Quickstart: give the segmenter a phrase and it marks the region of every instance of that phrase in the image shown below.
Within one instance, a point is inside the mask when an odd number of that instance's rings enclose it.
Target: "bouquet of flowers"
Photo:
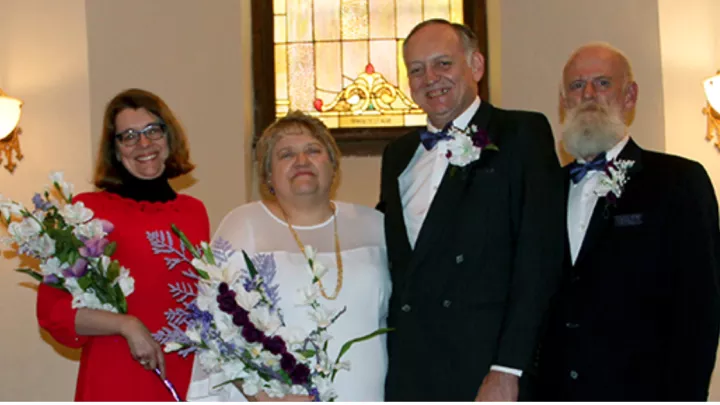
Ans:
[[[67,291],[73,296],[72,307],[98,309],[119,313],[127,313],[126,297],[134,292],[134,281],[128,270],[109,258],[115,250],[115,243],[110,243],[106,237],[115,228],[109,221],[93,218],[94,213],[81,202],[72,203],[73,185],[64,181],[62,172],[55,172],[50,175],[51,187],[46,187],[42,194],[38,193],[31,199],[35,208],[31,211],[20,203],[0,197],[0,215],[11,237],[5,241],[19,253],[40,260],[39,269],[21,268],[17,270],[53,287]]]
[[[180,260],[188,260],[196,271],[197,293],[187,284],[169,286],[183,307],[165,313],[170,325],[155,335],[167,352],[179,351],[182,356],[195,351],[200,362],[207,373],[223,372],[227,382],[241,381],[243,393],[253,396],[262,391],[275,398],[290,395],[311,395],[315,400],[332,401],[338,396],[331,385],[339,369],[349,369],[349,363],[340,360],[354,343],[361,342],[390,331],[390,329],[379,329],[369,334],[346,342],[333,361],[327,351],[330,334],[328,330],[345,311],[327,308],[319,302],[319,281],[327,271],[314,257],[316,252],[308,246],[308,284],[299,291],[300,305],[307,307],[309,316],[316,326],[309,333],[286,324],[278,304],[278,284],[273,284],[276,268],[274,256],[259,254],[251,258],[243,251],[244,270],[230,265],[230,257],[237,253],[228,242],[218,240],[211,246],[204,242],[197,247],[193,246],[181,231],[173,227],[181,242]],[[149,236],[154,249],[163,250],[156,235]],[[169,265],[174,265],[179,258],[165,258]],[[192,261],[184,257],[185,249],[191,253]]]

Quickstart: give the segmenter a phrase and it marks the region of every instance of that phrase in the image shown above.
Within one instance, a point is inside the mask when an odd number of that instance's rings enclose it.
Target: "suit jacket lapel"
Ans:
[[[407,234],[407,228],[405,223],[403,210],[399,187],[398,178],[406,168],[417,150],[420,142],[420,132],[417,131],[410,136],[398,142],[396,151],[394,151],[397,157],[397,163],[395,171],[392,176],[393,184],[388,189],[391,194],[387,196],[386,216],[390,219],[389,230],[389,237],[394,239],[397,246],[401,246],[403,257],[410,257],[412,250]]]
[[[472,170],[481,161],[486,152],[482,152],[479,160],[463,168],[448,165],[436,194],[431,204],[418,236],[412,258],[410,268],[411,272],[438,241],[443,239],[445,231],[454,225],[454,217],[458,210],[454,209],[464,190]],[[488,103],[483,101],[470,123],[475,125],[480,129],[488,130],[493,107]],[[495,142],[494,134],[490,134],[491,140]]]
[[[587,230],[575,263],[575,267],[586,257],[593,247],[604,235],[611,222],[611,218],[616,208],[608,205],[605,196],[599,198],[596,204]],[[633,166],[628,173],[630,177],[635,173],[641,169],[642,165],[640,158],[642,150],[631,138],[624,148],[618,155],[616,159],[621,160],[631,160],[635,162]],[[566,183],[568,188],[570,183],[569,171],[566,167]],[[620,204],[622,197],[616,203]],[[632,181],[632,177],[628,183]]]

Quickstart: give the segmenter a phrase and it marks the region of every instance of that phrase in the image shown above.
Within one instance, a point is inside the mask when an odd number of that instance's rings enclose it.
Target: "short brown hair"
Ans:
[[[292,111],[287,115],[277,120],[265,129],[258,140],[255,150],[261,189],[266,186],[271,173],[271,168],[272,152],[284,129],[298,126],[306,128],[314,138],[318,140],[327,150],[330,160],[333,165],[333,169],[337,172],[339,168],[340,151],[330,131],[322,121],[300,111]]]
[[[174,114],[163,100],[156,95],[148,91],[140,89],[128,89],[116,95],[107,105],[105,109],[101,138],[95,170],[94,179],[95,186],[102,189],[123,184],[120,174],[123,165],[117,158],[115,119],[120,112],[126,109],[144,109],[158,118],[167,127],[167,137],[169,152],[165,165],[164,175],[171,179],[192,171],[196,167],[190,162],[188,145],[185,133]]]

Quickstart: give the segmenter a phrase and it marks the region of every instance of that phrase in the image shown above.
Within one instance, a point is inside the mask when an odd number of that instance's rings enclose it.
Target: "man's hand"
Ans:
[[[495,402],[506,401],[517,401],[518,397],[518,393],[519,377],[512,374],[491,370],[484,379],[476,397],[474,401],[490,401]]]

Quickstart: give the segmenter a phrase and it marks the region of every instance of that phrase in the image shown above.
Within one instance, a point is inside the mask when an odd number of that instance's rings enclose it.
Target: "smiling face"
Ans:
[[[484,74],[484,58],[478,51],[466,51],[458,34],[452,26],[444,24],[430,24],[421,28],[412,35],[405,44],[404,57],[409,79],[409,83],[413,100],[426,112],[431,123],[440,129],[452,121],[471,105],[477,95],[477,85]]]
[[[625,136],[628,118],[636,104],[639,86],[631,79],[630,66],[626,59],[616,51],[602,46],[586,46],[577,51],[566,65],[563,77],[563,91],[561,99],[565,112],[563,135],[563,142],[567,151],[577,158],[587,159],[610,149]]]
[[[300,196],[329,196],[333,178],[334,168],[327,149],[319,139],[315,138],[305,126],[299,125],[293,125],[281,130],[280,136],[271,152],[271,159],[270,182],[275,191],[276,198],[281,201]]]
[[[141,135],[138,142],[132,146],[126,146],[116,139],[115,143],[117,158],[130,173],[137,178],[146,180],[158,178],[162,175],[165,169],[165,162],[170,154],[166,135],[156,140],[150,140],[146,135]],[[137,131],[141,131],[151,124],[159,123],[160,119],[143,108],[136,109],[126,108],[119,112],[115,118],[115,133],[119,134],[130,129]]]

